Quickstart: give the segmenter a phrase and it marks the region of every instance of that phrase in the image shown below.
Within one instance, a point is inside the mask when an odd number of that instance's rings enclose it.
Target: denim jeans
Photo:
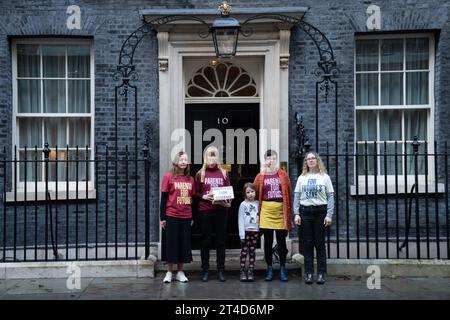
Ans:
[[[305,273],[314,273],[314,247],[316,251],[317,267],[317,273],[321,273],[326,274],[327,269],[326,262],[326,255],[325,238],[327,229],[324,225],[324,219],[326,216],[327,207],[326,206],[317,206],[307,207],[301,206],[300,209],[301,224],[299,228],[300,250],[304,257],[304,261]]]

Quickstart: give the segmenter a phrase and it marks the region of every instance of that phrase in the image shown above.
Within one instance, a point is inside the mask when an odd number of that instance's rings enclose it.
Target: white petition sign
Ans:
[[[234,195],[233,188],[232,186],[226,186],[224,187],[215,187],[211,188],[211,190],[213,194],[213,200],[216,201],[221,200],[225,200],[234,199]]]

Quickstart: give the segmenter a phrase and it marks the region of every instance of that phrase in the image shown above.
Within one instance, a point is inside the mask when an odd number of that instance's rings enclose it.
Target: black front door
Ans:
[[[194,163],[194,153],[195,143],[202,143],[201,152],[213,141],[205,141],[200,137],[194,137],[194,121],[201,121],[202,132],[202,136],[207,129],[217,129],[222,133],[223,141],[223,147],[222,162],[226,165],[234,191],[235,197],[229,212],[228,227],[228,235],[227,248],[239,248],[240,246],[238,227],[238,209],[240,204],[243,200],[242,195],[242,191],[243,185],[247,182],[252,182],[259,171],[258,144],[250,146],[250,139],[245,139],[245,149],[239,148],[236,137],[234,143],[234,159],[227,162],[227,147],[226,134],[228,129],[236,130],[241,128],[245,133],[249,129],[254,129],[257,134],[259,131],[259,104],[186,104],[185,126],[191,135],[191,142],[190,159],[192,163],[191,168],[191,175],[194,176],[201,167],[202,163]],[[192,249],[200,249],[200,229],[198,221],[194,214],[194,223],[192,231]],[[251,150],[256,152],[256,157],[250,155]],[[245,161],[242,161],[244,153],[245,151]],[[213,246],[214,244],[214,234],[213,236]],[[237,162],[245,162],[240,164]]]

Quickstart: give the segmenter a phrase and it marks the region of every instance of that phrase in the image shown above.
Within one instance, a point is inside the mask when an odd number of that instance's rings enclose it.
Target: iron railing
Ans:
[[[137,259],[150,256],[150,168],[148,148],[144,147],[141,156],[130,155],[127,146],[122,154],[113,152],[106,147],[102,150],[95,148],[95,155],[91,156],[88,148],[61,149],[51,148],[46,144],[41,150],[36,147],[30,151],[25,148],[21,154],[14,149],[12,159],[8,159],[5,148],[0,171],[1,177],[2,205],[0,211],[1,238],[0,259],[5,262],[18,261]]]
[[[445,141],[438,150],[438,143],[434,143],[432,148],[426,143],[420,144],[416,136],[412,142],[393,142],[390,153],[386,142],[363,142],[359,151],[349,152],[351,144],[347,143],[342,147],[343,153],[329,152],[332,148],[327,142],[319,150],[333,183],[335,191],[335,213],[332,226],[328,230],[327,242],[328,256],[332,258],[363,258],[450,259],[449,225],[449,178],[448,147]]]
[[[5,261],[20,261],[136,259],[150,256],[151,240],[158,239],[158,205],[151,205],[151,192],[158,194],[159,183],[150,179],[149,151],[145,147],[137,156],[125,148],[122,153],[96,147],[93,155],[88,148],[60,149],[47,146],[41,149],[35,148],[21,153],[14,149],[12,157],[4,151],[0,169],[0,188],[2,199],[0,210],[0,260]],[[339,153],[329,151],[336,149],[328,144],[319,145],[319,152],[327,168],[336,192],[335,211],[332,227],[328,230],[327,245],[329,258],[450,259],[449,232],[449,178],[448,149],[447,142],[439,146],[435,142],[432,148],[424,143],[420,149],[417,138],[413,144],[396,142],[390,150],[385,142],[363,142],[360,149],[348,143],[340,147],[343,151]]]

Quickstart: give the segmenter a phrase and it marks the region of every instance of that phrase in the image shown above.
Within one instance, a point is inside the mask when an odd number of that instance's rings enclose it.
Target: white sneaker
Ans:
[[[178,271],[176,275],[176,280],[185,283],[183,282],[188,282],[188,278],[185,275],[183,271]]]
[[[163,280],[164,283],[171,283],[172,279],[172,272],[168,271],[165,276]]]

